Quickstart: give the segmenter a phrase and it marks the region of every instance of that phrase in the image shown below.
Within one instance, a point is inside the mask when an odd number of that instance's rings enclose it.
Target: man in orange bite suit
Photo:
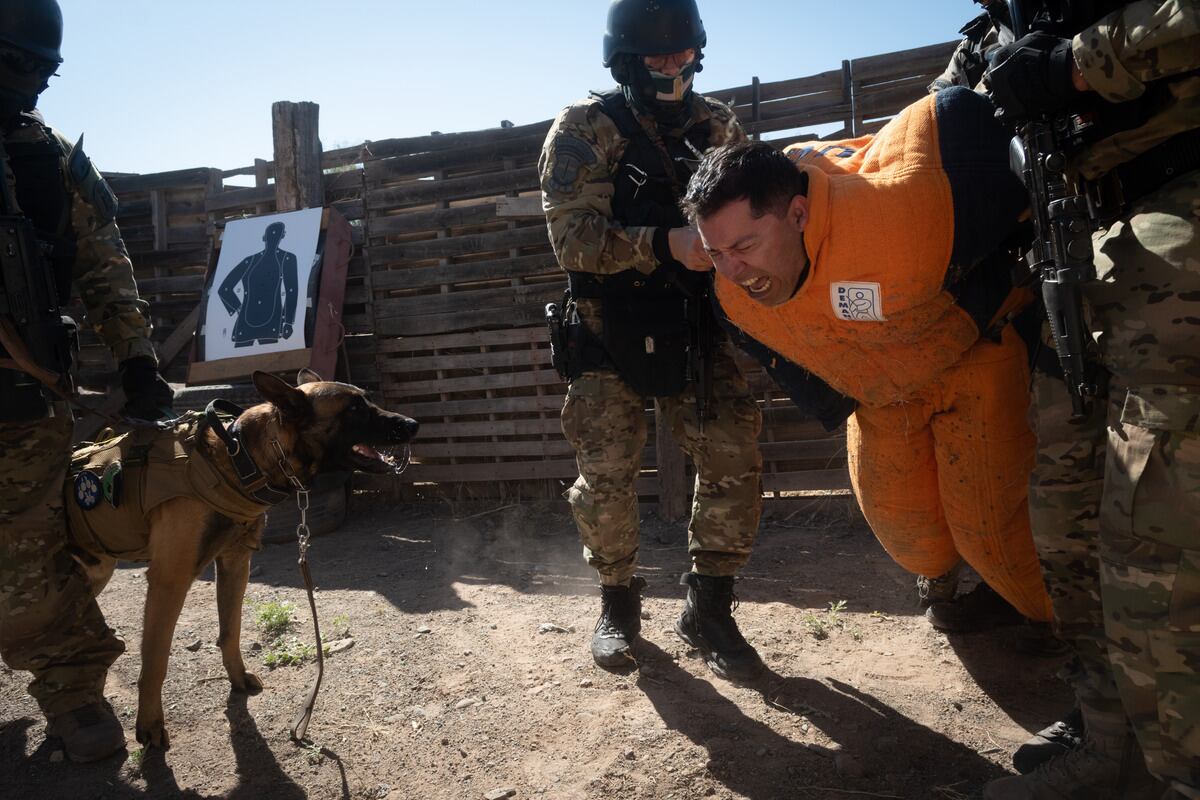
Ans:
[[[1051,613],[1029,527],[1027,484],[1034,457],[1034,438],[1025,419],[1029,379],[1026,347],[1007,320],[1019,304],[1006,259],[987,260],[1017,234],[1027,195],[1006,161],[1009,133],[995,121],[989,99],[958,86],[912,104],[875,135],[844,142],[792,145],[784,155],[765,144],[728,145],[710,154],[693,177],[683,202],[719,272],[716,295],[738,342],[759,360],[799,405],[810,408],[828,425],[846,405],[828,397],[842,395],[856,402],[847,431],[851,483],[875,535],[900,566],[923,575],[942,575],[962,557],[1022,615],[1048,621]]]

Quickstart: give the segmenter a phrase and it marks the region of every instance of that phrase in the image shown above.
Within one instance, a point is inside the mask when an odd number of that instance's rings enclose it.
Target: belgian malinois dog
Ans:
[[[110,500],[111,509],[96,498],[95,485],[80,487],[80,471],[67,484],[68,502],[90,510],[71,509],[71,539],[97,595],[113,574],[117,559],[148,561],[136,738],[144,746],[169,748],[161,692],[166,674],[172,637],[190,585],[215,560],[219,629],[218,646],[233,689],[250,692],[262,690],[262,680],[246,669],[240,649],[241,615],[253,550],[258,548],[267,508],[288,498],[322,472],[356,470],[383,474],[401,469],[397,456],[419,430],[416,420],[384,410],[367,399],[365,391],[345,383],[322,381],[313,371],[302,370],[296,388],[269,373],[255,372],[253,382],[264,402],[245,410],[230,424],[212,415],[213,406],[202,420],[193,415],[186,444],[193,467],[203,466],[209,485],[226,484],[218,488],[239,512],[220,514],[204,497],[178,496],[154,503],[156,473],[165,477],[168,468],[148,462],[143,474],[125,480],[126,514],[137,501],[154,507],[136,513],[144,519],[145,540],[130,547],[127,532],[111,531],[113,538],[126,537],[118,548],[105,546],[106,534],[119,504]],[[161,436],[179,436],[168,428]],[[112,494],[106,482],[103,499]],[[129,461],[129,446],[120,454]],[[191,477],[190,484],[206,484]]]

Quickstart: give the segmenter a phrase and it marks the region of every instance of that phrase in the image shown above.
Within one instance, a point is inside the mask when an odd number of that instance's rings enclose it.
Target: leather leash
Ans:
[[[304,581],[312,618],[316,647],[317,673],[309,689],[304,705],[294,719],[290,731],[291,739],[298,742],[304,740],[323,678],[324,668],[324,645],[321,636],[313,582],[307,556],[311,534],[307,524],[307,512],[309,505],[309,491],[294,472],[278,440],[271,440],[278,457],[278,466],[294,489],[300,517],[296,531],[298,546],[298,564]]]

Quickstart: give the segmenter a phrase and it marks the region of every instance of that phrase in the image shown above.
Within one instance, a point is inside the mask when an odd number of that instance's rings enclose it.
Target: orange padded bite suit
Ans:
[[[997,337],[980,334],[1014,302],[1007,275],[989,275],[974,267],[1013,231],[1026,199],[1007,165],[1007,134],[994,122],[990,101],[967,90],[949,90],[913,103],[873,137],[788,148],[788,153],[809,178],[809,213],[803,241],[811,263],[808,276],[792,299],[774,308],[761,306],[724,277],[717,280],[717,297],[730,323],[776,358],[795,363],[859,404],[847,427],[851,482],[869,524],[889,554],[906,570],[931,576],[942,575],[962,558],[1025,616],[1042,621],[1052,617],[1029,527],[1027,485],[1034,458],[1034,438],[1025,418],[1029,378],[1025,345],[1009,325]]]

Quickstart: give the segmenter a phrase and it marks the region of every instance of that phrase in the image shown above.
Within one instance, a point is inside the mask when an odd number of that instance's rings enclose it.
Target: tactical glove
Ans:
[[[1013,126],[1067,108],[1079,95],[1072,82],[1072,72],[1074,61],[1070,40],[1043,33],[1031,33],[1012,43],[999,48],[991,55],[991,65],[985,78],[997,108],[996,116],[1003,124]]]
[[[136,419],[155,420],[170,415],[174,399],[172,389],[159,373],[154,359],[146,356],[137,356],[123,361],[119,367],[122,385],[127,401],[121,413]]]

